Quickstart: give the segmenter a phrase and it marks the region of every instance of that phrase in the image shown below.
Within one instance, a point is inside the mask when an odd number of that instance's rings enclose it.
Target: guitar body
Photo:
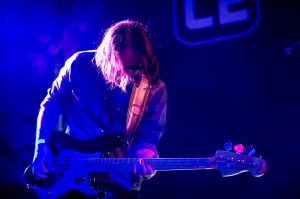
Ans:
[[[100,191],[95,187],[94,189],[91,185],[92,180],[93,181],[96,176],[96,173],[88,173],[83,167],[81,167],[68,160],[77,159],[99,158],[99,153],[90,154],[86,154],[78,152],[74,150],[66,149],[68,150],[62,150],[57,157],[52,156],[53,160],[47,161],[47,165],[50,172],[48,176],[47,180],[36,180],[32,174],[32,166],[28,166],[24,174],[25,181],[27,182],[27,186],[35,189],[36,193],[39,198],[56,198],[71,190],[78,190],[86,195],[96,195]],[[62,165],[54,163],[59,162],[57,161],[65,163]]]
[[[54,132],[51,137],[49,144],[50,148],[47,158],[46,163],[49,173],[46,180],[37,180],[32,173],[32,165],[29,165],[24,172],[24,180],[27,187],[35,190],[36,193],[39,198],[50,198],[48,199],[56,198],[71,190],[77,190],[86,195],[93,196],[98,194],[102,194],[106,191],[115,188],[111,188],[108,186],[114,185],[107,172],[98,172],[93,169],[94,161],[104,157],[104,154],[107,154],[109,150],[121,145],[122,141],[119,136],[111,135],[108,134],[104,136],[97,137],[88,141],[77,140],[61,132]]]

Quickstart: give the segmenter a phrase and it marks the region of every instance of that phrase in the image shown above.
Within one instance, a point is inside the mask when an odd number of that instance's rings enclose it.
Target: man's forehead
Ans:
[[[140,57],[140,53],[138,51],[134,50],[131,48],[125,48],[121,50],[120,53],[121,58],[128,59],[138,58]]]
[[[121,60],[124,65],[131,65],[136,64],[139,60],[139,53],[131,48],[125,48],[120,51],[120,56]]]

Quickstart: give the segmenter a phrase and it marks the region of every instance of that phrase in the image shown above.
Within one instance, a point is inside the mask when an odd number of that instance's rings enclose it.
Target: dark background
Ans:
[[[262,155],[268,166],[266,174],[260,178],[256,178],[247,173],[229,178],[222,178],[218,172],[210,170],[194,171],[158,172],[154,178],[144,183],[143,192],[144,198],[255,198],[300,198],[299,162],[300,120],[300,53],[289,56],[284,53],[284,49],[300,40],[300,3],[296,1],[273,1],[269,0],[260,2],[261,18],[256,29],[244,37],[196,46],[186,46],[177,41],[173,32],[172,9],[172,1],[131,0],[77,1],[60,0],[54,1],[22,1],[12,0],[8,2],[3,1],[0,10],[1,35],[0,40],[1,57],[0,62],[0,120],[1,136],[0,145],[1,197],[14,198],[29,198],[32,193],[22,187],[22,171],[31,162],[35,135],[35,122],[40,103],[57,72],[67,58],[77,50],[95,49],[100,42],[104,31],[114,22],[128,18],[140,21],[149,27],[152,41],[161,64],[161,77],[166,82],[168,91],[168,106],[167,129],[160,143],[160,157],[211,157],[228,140],[235,144],[253,145],[257,152],[256,156]]]

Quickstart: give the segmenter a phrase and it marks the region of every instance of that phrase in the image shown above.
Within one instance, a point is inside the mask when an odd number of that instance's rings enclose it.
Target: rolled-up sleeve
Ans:
[[[41,102],[37,120],[36,133],[36,139],[45,139],[47,143],[52,132],[55,128],[57,124],[60,113],[64,110],[66,97],[70,95],[71,91],[69,78],[70,76],[70,70],[72,63],[76,57],[75,55],[66,61],[64,67],[62,67],[57,78],[53,82],[51,88],[48,89],[47,94],[43,101]]]

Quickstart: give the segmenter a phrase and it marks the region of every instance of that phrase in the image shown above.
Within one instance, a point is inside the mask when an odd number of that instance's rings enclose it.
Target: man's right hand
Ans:
[[[46,159],[48,151],[49,150],[47,145],[45,144],[38,144],[35,152],[34,157],[32,164],[32,170],[33,174],[38,180],[42,179],[46,179],[47,177],[47,173],[49,173],[49,171],[46,166]]]

